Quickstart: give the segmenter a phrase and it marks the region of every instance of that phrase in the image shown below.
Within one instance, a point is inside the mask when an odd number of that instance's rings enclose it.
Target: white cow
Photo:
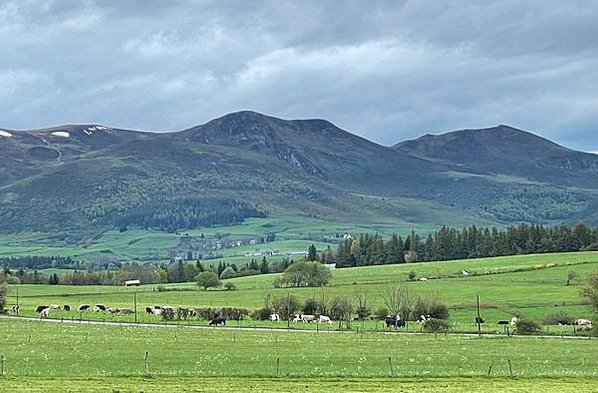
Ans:
[[[510,321],[511,326],[516,326],[516,325],[519,320],[519,318],[515,316],[513,318],[512,316],[511,323]]]
[[[329,317],[330,316],[320,315],[318,319],[318,323],[323,323],[332,324],[331,318]]]
[[[275,313],[274,313],[270,315],[270,319],[272,322],[276,322],[280,321],[280,317],[279,314]]]
[[[302,314],[301,317],[302,321],[306,323],[316,322],[317,320],[315,316],[316,315],[306,314]]]
[[[49,315],[50,308],[46,308],[44,309],[40,312],[40,316],[42,317],[46,317],[46,319]]]
[[[575,325],[579,326],[580,330],[591,330],[592,328],[592,321],[587,319],[579,319],[575,321],[574,324]]]
[[[300,315],[298,314],[294,314],[293,320],[291,320],[295,323],[303,322],[302,321],[302,319]]]

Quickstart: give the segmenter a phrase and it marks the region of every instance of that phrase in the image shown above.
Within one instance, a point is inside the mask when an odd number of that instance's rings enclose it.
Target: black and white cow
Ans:
[[[226,326],[226,318],[219,317],[215,317],[210,321],[209,326],[217,326],[221,325]]]
[[[396,315],[398,316],[388,316],[385,321],[387,328],[393,327],[396,329],[406,326],[406,322],[400,318],[400,316]]]
[[[79,304],[78,311],[80,312],[84,311],[88,311],[89,310],[91,306],[88,304],[81,304],[80,306]]]
[[[481,317],[477,317],[477,316],[474,318],[474,322],[477,324],[483,324],[485,323],[485,319]]]

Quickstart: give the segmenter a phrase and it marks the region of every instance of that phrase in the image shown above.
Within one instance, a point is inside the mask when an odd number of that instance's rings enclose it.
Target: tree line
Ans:
[[[132,209],[116,219],[116,225],[123,232],[130,226],[148,229],[154,229],[169,232],[175,232],[179,230],[234,224],[242,222],[247,217],[265,217],[265,213],[246,203],[235,199],[203,198],[184,198],[176,200],[151,202]]]
[[[554,227],[532,224],[522,224],[503,229],[493,228],[479,228],[474,225],[460,230],[446,226],[424,237],[413,231],[405,237],[395,234],[385,241],[380,234],[362,234],[355,237],[346,237],[334,252],[330,246],[322,252],[319,258],[322,263],[336,263],[338,267],[347,267],[386,264],[437,261],[541,253],[598,250],[598,229],[592,229],[582,223],[575,226],[559,225]]]

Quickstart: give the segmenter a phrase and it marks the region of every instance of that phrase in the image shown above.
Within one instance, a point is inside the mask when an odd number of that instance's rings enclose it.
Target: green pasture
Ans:
[[[41,304],[68,304],[74,308],[80,304],[102,304],[113,307],[134,307],[134,292],[137,299],[139,322],[161,322],[160,318],[142,312],[146,306],[157,305],[196,307],[236,307],[254,309],[262,307],[266,296],[284,296],[288,293],[294,294],[301,300],[311,297],[331,299],[338,294],[354,295],[358,290],[368,291],[372,300],[374,310],[384,305],[384,291],[393,283],[402,282],[420,296],[436,294],[449,306],[454,331],[475,331],[474,323],[476,296],[480,295],[482,315],[489,323],[483,328],[488,332],[497,332],[496,321],[510,318],[517,313],[541,323],[547,315],[563,311],[575,318],[592,318],[592,313],[579,296],[583,276],[598,268],[598,252],[583,252],[505,257],[471,260],[361,267],[334,270],[331,285],[323,288],[273,288],[272,283],[277,275],[263,275],[231,279],[237,287],[236,291],[213,290],[198,290],[194,283],[171,284],[162,285],[167,291],[157,292],[157,285],[145,285],[134,289],[121,286],[75,286],[19,285],[10,287],[9,304],[16,304],[17,289],[22,316],[35,316],[34,309]],[[133,316],[109,315],[91,312],[85,313],[57,311],[50,314],[53,318],[109,320],[128,322],[133,321]],[[286,323],[274,324],[268,321],[240,321],[240,326],[286,327]],[[382,329],[381,323],[367,321],[356,325],[367,330]],[[571,327],[547,327],[550,334],[571,333]],[[575,271],[579,277],[569,286],[565,286],[568,271]],[[407,281],[410,270],[416,272],[417,277],[426,277],[427,281]],[[466,268],[472,275],[464,278],[461,273]],[[310,325],[296,325],[292,328],[316,328]],[[205,324],[205,321],[192,320],[185,323]],[[411,329],[417,331],[421,326],[412,323]],[[557,266],[544,267],[553,264]]]
[[[522,378],[555,377],[598,378],[598,340],[582,340],[543,339],[526,337],[500,338],[475,338],[459,336],[358,334],[354,333],[332,334],[243,331],[229,331],[217,329],[197,330],[178,327],[125,327],[66,324],[0,319],[0,327],[6,339],[0,341],[0,354],[5,357],[5,377],[32,376],[61,378],[110,376],[115,377],[144,376],[144,356],[147,351],[149,372],[155,376],[208,377],[276,377],[277,364],[279,377],[386,377],[392,374],[397,377],[487,377],[489,366],[493,366],[491,375],[497,377],[509,377],[508,361],[511,361],[513,374]]]

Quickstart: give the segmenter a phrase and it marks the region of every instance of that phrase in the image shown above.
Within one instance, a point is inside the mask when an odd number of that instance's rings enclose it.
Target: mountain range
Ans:
[[[248,217],[261,217],[278,214],[295,214],[337,222],[370,223],[382,221],[405,225],[423,223],[434,226],[463,224],[500,225],[522,222],[545,223],[578,222],[598,225],[598,155],[571,150],[531,133],[503,125],[487,129],[455,131],[439,135],[427,135],[389,147],[377,144],[343,130],[324,120],[284,120],[248,111],[226,115],[202,125],[171,133],[140,132],[97,125],[70,125],[27,131],[0,129],[0,233],[59,232],[78,240],[75,235],[115,228],[143,227],[170,231],[239,222]]]

